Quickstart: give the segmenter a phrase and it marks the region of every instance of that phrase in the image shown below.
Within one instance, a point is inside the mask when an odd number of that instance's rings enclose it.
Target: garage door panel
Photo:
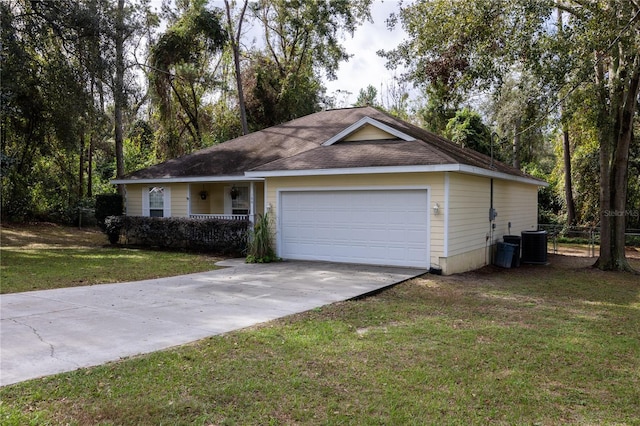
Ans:
[[[422,210],[418,211],[407,211],[400,213],[398,213],[398,216],[403,220],[408,223],[415,224],[422,224],[425,212]]]
[[[388,255],[390,259],[397,261],[402,261],[405,257],[407,252],[406,249],[400,248],[390,248],[388,252]]]
[[[426,190],[410,190],[386,191],[303,191],[282,192],[280,201],[279,240],[280,255],[285,258],[311,260],[322,260],[343,262],[428,267],[428,210]]]
[[[407,232],[405,240],[408,246],[414,245],[423,248],[424,244],[428,237],[426,230],[424,231],[416,230],[412,230],[414,231]]]

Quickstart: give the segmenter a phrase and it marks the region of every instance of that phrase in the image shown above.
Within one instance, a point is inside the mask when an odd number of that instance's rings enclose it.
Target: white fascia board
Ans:
[[[275,177],[306,176],[341,175],[366,174],[379,174],[398,173],[421,172],[426,172],[449,171],[448,165],[435,165],[431,166],[388,166],[368,167],[346,168],[320,169],[294,170],[255,171],[244,172],[247,177],[264,177],[262,178]]]
[[[443,172],[458,172],[518,182],[547,187],[548,183],[529,178],[484,169],[472,166],[457,164],[442,164],[438,165],[395,166],[362,167],[356,168],[317,169],[297,170],[281,170],[258,172],[260,171],[252,171],[244,173],[248,177],[259,177],[263,178],[274,177],[316,176],[341,175],[368,174],[414,173]]]
[[[482,176],[517,182],[539,186],[543,187],[547,187],[549,184],[546,182],[531,178],[513,175],[507,173],[489,170],[473,166],[463,165],[458,165],[460,169],[459,171],[462,173],[472,174],[478,176]]]
[[[259,182],[264,180],[263,178],[255,177],[250,177],[241,175],[239,176],[210,176],[188,177],[161,178],[129,179],[114,179],[109,182],[112,184],[144,184],[167,183],[200,183],[223,182]]]
[[[412,141],[416,139],[394,128],[393,128],[370,117],[366,116],[356,122],[323,143],[322,146],[329,146],[347,137],[364,126],[368,124],[373,126],[400,139],[407,141]]]

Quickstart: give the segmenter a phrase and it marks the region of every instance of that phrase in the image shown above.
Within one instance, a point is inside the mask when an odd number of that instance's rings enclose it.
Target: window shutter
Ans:
[[[163,209],[163,217],[171,217],[171,188],[167,186],[165,187],[164,188]]]
[[[142,216],[148,217],[150,216],[149,197],[149,191],[150,191],[149,187],[143,187],[142,190]]]

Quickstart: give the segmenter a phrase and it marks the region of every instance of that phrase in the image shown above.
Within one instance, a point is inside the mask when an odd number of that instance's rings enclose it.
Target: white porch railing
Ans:
[[[236,220],[249,220],[249,215],[226,214],[191,214],[190,217],[196,219],[208,219],[213,218],[217,219]]]

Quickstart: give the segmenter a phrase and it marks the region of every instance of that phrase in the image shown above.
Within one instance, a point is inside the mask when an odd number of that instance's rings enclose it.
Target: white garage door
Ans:
[[[281,192],[279,223],[279,253],[282,258],[387,265],[429,267],[428,219],[429,215],[426,190],[373,190],[341,191],[303,191]]]

